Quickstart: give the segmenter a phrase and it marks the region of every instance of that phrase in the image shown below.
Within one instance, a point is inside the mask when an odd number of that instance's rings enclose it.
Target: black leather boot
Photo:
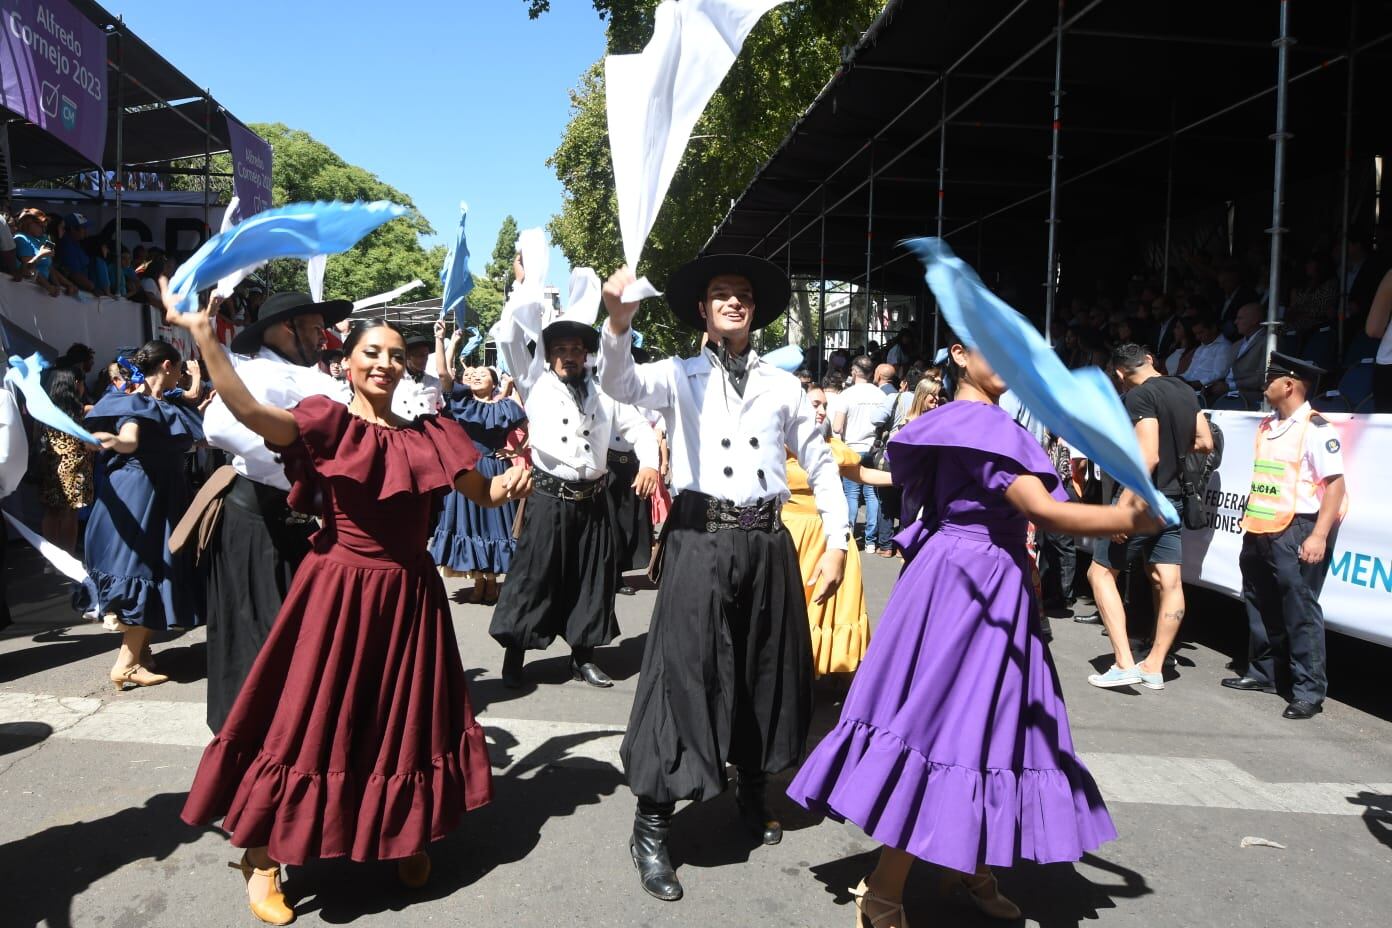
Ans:
[[[519,647],[506,647],[501,676],[503,685],[509,689],[521,689],[524,685],[523,668],[524,664],[525,650]]]
[[[591,686],[602,688],[613,687],[613,680],[593,662],[593,648],[574,648],[572,654],[571,671],[573,680],[582,681]]]
[[[736,802],[740,817],[747,831],[766,845],[778,845],[784,835],[781,824],[768,808],[765,800],[766,776],[762,771],[740,768],[736,785]]]
[[[675,901],[682,898],[683,890],[670,861],[667,845],[675,803],[659,803],[639,797],[630,846],[630,852],[643,889],[651,896],[664,901]]]

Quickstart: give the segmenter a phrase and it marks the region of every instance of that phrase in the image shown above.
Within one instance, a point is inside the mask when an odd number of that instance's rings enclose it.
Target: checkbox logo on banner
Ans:
[[[42,111],[47,115],[54,116],[58,116],[58,103],[59,91],[57,86],[47,81],[43,81],[41,87],[41,92],[40,103]]]

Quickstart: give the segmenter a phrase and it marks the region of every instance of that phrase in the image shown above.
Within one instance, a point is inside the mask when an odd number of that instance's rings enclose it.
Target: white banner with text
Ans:
[[[1338,428],[1343,451],[1350,510],[1335,539],[1330,570],[1320,599],[1328,628],[1379,644],[1392,645],[1392,493],[1380,472],[1381,462],[1392,461],[1392,415],[1358,415],[1329,413],[1324,415]],[[1240,597],[1242,584],[1239,562],[1243,533],[1240,525],[1251,479],[1255,432],[1262,416],[1255,412],[1215,411],[1212,420],[1222,429],[1225,441],[1224,461],[1212,478],[1205,498],[1209,527],[1184,533],[1184,580]]]

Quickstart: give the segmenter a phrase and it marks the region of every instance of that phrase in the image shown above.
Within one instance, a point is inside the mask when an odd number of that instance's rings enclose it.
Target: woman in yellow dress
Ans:
[[[848,549],[843,581],[835,594],[820,605],[813,602],[813,587],[805,585],[804,590],[810,624],[815,673],[820,676],[830,673],[850,673],[856,669],[865,653],[869,637],[869,622],[865,600],[859,551],[852,543]],[[824,529],[806,474],[791,452],[787,464],[787,481],[792,495],[782,508],[782,519],[795,544],[803,577],[810,578],[826,548]],[[860,454],[835,438],[828,438],[828,444],[843,476],[873,486],[890,486],[890,473],[860,466]],[[826,395],[820,387],[812,387],[807,393],[820,427],[826,419]]]

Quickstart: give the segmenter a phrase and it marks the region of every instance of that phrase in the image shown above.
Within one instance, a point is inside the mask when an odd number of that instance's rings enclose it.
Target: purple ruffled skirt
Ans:
[[[994,535],[982,526],[944,525],[925,541],[897,583],[835,727],[812,752],[789,787],[788,794],[801,805],[856,824],[878,841],[938,865],[970,873],[980,865],[1011,866],[1022,858],[1044,863],[1076,860],[1117,835],[1093,778],[1076,756],[1055,667],[1040,637],[1024,541],[1017,531]]]

